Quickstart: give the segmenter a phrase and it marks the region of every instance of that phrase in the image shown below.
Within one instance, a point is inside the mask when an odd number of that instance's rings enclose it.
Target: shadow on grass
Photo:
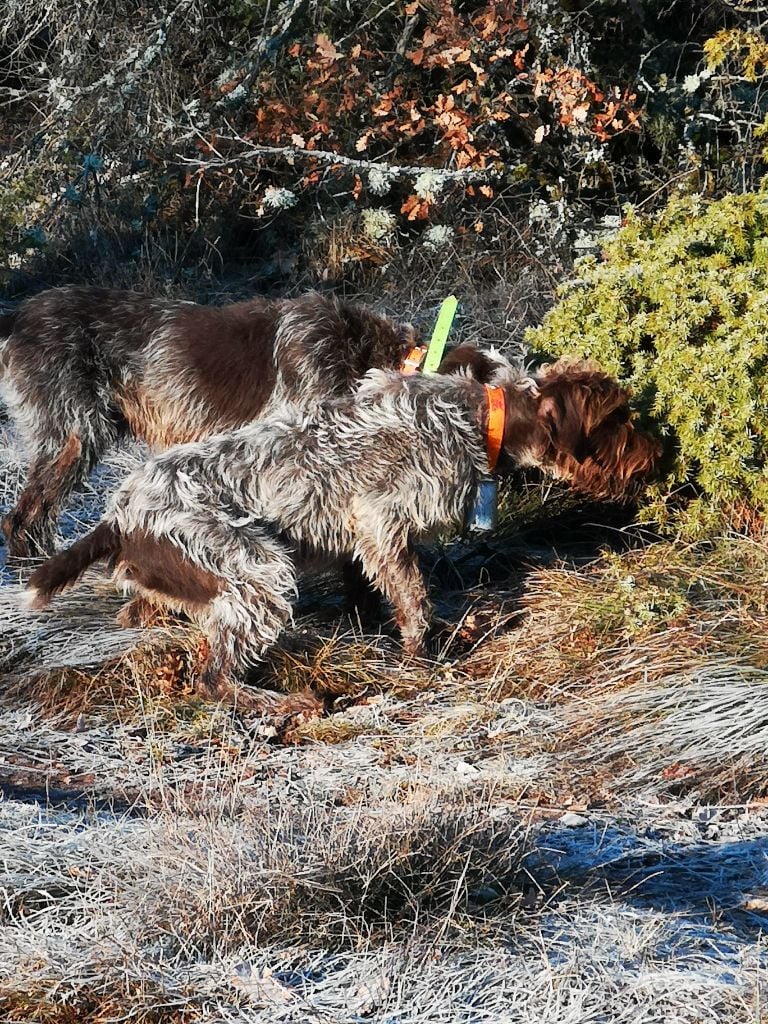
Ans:
[[[731,941],[757,943],[768,930],[768,839],[765,835],[730,841],[716,839],[684,842],[650,829],[634,831],[602,822],[575,828],[552,827],[542,830],[526,865],[546,891],[555,883],[560,891],[557,898],[567,898],[576,892],[646,911],[654,910],[681,920],[692,940],[710,943],[725,953]],[[763,962],[768,968],[768,951]]]

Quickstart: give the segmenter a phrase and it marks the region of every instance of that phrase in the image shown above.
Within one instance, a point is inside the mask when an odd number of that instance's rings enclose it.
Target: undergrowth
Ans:
[[[768,678],[768,545],[762,533],[725,535],[706,542],[665,541],[553,562],[504,561],[495,578],[481,575],[469,589],[453,609],[436,646],[438,660],[404,663],[392,638],[328,629],[320,619],[302,618],[301,627],[278,646],[249,681],[266,695],[263,720],[242,718],[246,731],[278,743],[347,745],[371,740],[400,751],[402,729],[420,729],[425,742],[434,743],[449,735],[456,744],[485,733],[504,743],[499,709],[511,702],[544,706],[568,723],[567,728],[524,734],[520,746],[532,755],[560,750],[575,767],[581,761],[596,769],[592,784],[580,766],[576,775],[604,799],[612,799],[604,762],[612,757],[639,765],[655,759],[651,775],[640,773],[647,784],[716,792],[736,770],[744,776],[744,796],[768,794],[768,760],[761,755],[763,674]],[[215,707],[195,696],[194,683],[201,659],[199,635],[176,626],[152,635],[123,654],[94,668],[61,668],[30,675],[18,664],[5,696],[19,706],[31,701],[53,721],[71,727],[95,715],[100,721],[141,725],[154,742],[152,760],[173,759],[174,744],[209,745],[224,724]],[[676,701],[688,702],[690,723],[695,703],[706,703],[713,728],[729,736],[728,744],[711,746],[715,753],[676,773],[686,716],[678,717]],[[309,692],[322,700],[309,715],[290,710],[292,695]],[[639,728],[641,705],[656,717],[658,749]],[[243,738],[228,743],[236,761]],[[717,678],[723,679],[719,720]],[[665,740],[664,722],[673,723]],[[556,799],[557,787],[545,799]]]
[[[648,492],[645,516],[672,530],[683,521],[690,535],[702,534],[750,512],[762,514],[768,505],[768,465],[764,440],[768,434],[768,191],[763,190],[706,203],[697,197],[675,198],[661,215],[650,219],[629,213],[625,227],[604,248],[602,258],[586,258],[579,266],[576,280],[561,287],[559,303],[546,315],[541,326],[526,333],[527,341],[539,352],[592,358],[630,387],[644,422],[665,439],[668,458],[663,480]]]

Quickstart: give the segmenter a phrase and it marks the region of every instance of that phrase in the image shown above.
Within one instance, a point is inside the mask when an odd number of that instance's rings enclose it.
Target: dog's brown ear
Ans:
[[[576,389],[567,386],[557,387],[548,388],[539,401],[537,415],[540,423],[557,453],[567,454],[580,463],[588,457],[589,449],[582,403],[578,401],[578,393]]]
[[[458,345],[445,354],[438,368],[438,373],[442,375],[463,371],[479,382],[485,384],[490,383],[493,375],[498,369],[498,362],[494,362],[487,354],[471,345]]]
[[[409,322],[399,324],[399,341],[405,346],[414,347],[421,342],[421,337],[420,333],[414,325]]]

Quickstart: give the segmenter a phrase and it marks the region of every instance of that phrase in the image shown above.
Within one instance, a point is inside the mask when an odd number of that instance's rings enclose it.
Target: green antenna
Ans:
[[[458,305],[457,297],[451,294],[443,302],[440,309],[430,342],[426,358],[423,367],[423,372],[427,373],[436,371],[442,359],[446,343]]]

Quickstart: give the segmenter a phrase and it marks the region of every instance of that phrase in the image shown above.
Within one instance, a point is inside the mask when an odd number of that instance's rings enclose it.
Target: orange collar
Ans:
[[[399,372],[405,375],[411,375],[417,373],[420,369],[425,356],[428,350],[428,346],[423,345],[412,348],[404,359]]]
[[[488,419],[486,435],[486,449],[490,473],[495,470],[503,443],[505,424],[505,396],[503,388],[484,385],[486,391],[488,403]]]

